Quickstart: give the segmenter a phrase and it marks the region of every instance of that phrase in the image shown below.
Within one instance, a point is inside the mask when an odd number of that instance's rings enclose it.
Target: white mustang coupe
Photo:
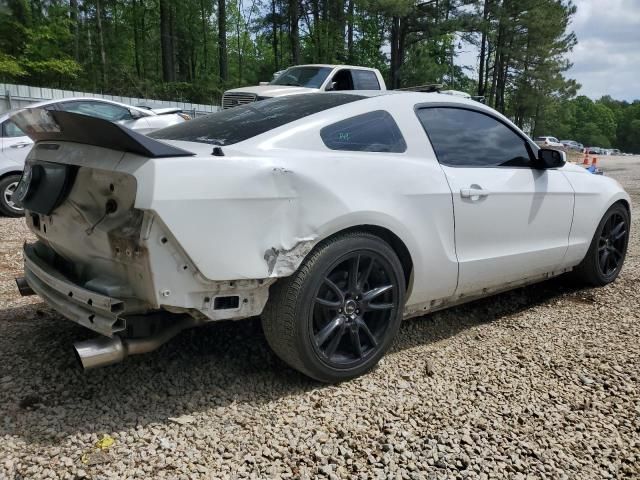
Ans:
[[[36,142],[13,198],[26,209],[26,223],[39,240],[24,247],[25,276],[16,280],[22,294],[37,294],[64,316],[102,335],[76,344],[76,351],[85,369],[117,362],[129,355],[153,350],[183,329],[211,321],[261,316],[266,337],[276,354],[291,366],[317,380],[333,382],[355,377],[373,368],[391,344],[401,320],[569,272],[587,284],[600,286],[616,280],[625,259],[630,225],[630,198],[616,181],[565,163],[564,153],[540,148],[503,116],[480,103],[437,93],[358,92],[312,94],[272,99],[227,110],[158,131],[148,138],[115,123],[67,112],[33,109],[17,113],[12,120]]]

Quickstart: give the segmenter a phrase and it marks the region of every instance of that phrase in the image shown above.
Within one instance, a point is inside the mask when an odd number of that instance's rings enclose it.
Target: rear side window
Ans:
[[[428,135],[439,162],[445,165],[463,167],[531,167],[531,160],[526,140],[510,128],[493,117],[480,112],[458,108],[439,107],[419,109],[417,115]]]
[[[0,136],[7,137],[16,137],[27,136],[22,130],[17,127],[13,121],[7,119],[2,125],[2,135]]]
[[[354,88],[358,90],[380,90],[380,86],[379,82],[375,73],[371,71],[361,70],[352,70],[352,76],[354,84]]]
[[[388,112],[380,110],[367,113],[344,120],[322,128],[320,134],[323,141],[328,148],[334,150],[401,153],[406,151],[406,144],[401,132],[392,116]]]
[[[238,143],[271,130],[313,114],[365,98],[359,95],[330,93],[311,93],[313,94],[294,95],[264,100],[221,111],[186,122],[152,132],[149,136],[158,139],[188,141],[223,146]]]
[[[131,119],[132,117],[128,109],[120,106],[111,104],[104,102],[78,101],[73,101],[71,102],[65,102],[61,104],[62,110],[75,113],[87,115],[111,121],[117,121]]]

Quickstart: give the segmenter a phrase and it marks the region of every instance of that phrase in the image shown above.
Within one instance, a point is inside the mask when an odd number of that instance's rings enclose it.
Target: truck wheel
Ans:
[[[24,215],[24,210],[16,206],[11,199],[11,197],[20,180],[21,175],[17,174],[13,174],[5,177],[0,180],[0,213],[6,216],[13,217],[19,217]]]
[[[325,382],[337,382],[359,376],[374,367],[390,346],[402,319],[405,291],[405,282],[401,263],[392,248],[380,238],[365,232],[354,232],[335,237],[319,244],[292,276],[280,280],[272,286],[269,300],[262,317],[262,324],[268,343],[277,355],[292,367],[313,378]]]
[[[601,220],[597,228],[586,256],[574,271],[574,278],[581,283],[596,286],[603,286],[614,281],[621,271],[626,255],[628,243],[630,224],[629,214],[626,208],[619,202],[610,207]]]

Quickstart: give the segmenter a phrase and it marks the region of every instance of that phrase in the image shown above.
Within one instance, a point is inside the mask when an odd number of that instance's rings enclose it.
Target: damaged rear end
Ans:
[[[142,208],[137,200],[140,195],[153,196],[155,187],[153,169],[144,169],[148,163],[161,159],[176,159],[195,156],[192,152],[143,136],[116,124],[76,114],[33,109],[21,112],[13,117],[14,121],[37,142],[28,159],[24,174],[14,198],[25,207],[27,225],[38,240],[24,245],[25,278],[16,279],[22,294],[36,293],[49,305],[65,317],[104,336],[76,345],[76,351],[84,367],[89,368],[117,362],[131,354],[151,351],[185,328],[211,320],[244,318],[261,313],[267,298],[270,281],[261,279],[212,280],[203,274],[153,208]],[[139,184],[141,170],[145,172],[145,185]]]

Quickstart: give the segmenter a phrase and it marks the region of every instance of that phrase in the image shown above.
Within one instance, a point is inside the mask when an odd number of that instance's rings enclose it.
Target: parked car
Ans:
[[[599,147],[587,147],[587,150],[588,154],[598,155],[602,155],[603,153],[603,149]]]
[[[241,87],[223,92],[222,107],[226,109],[253,102],[270,98],[291,95],[319,92],[361,90],[386,90],[385,82],[378,69],[344,65],[321,65],[305,65],[291,67],[277,74],[270,83],[262,83],[258,86]]]
[[[535,142],[540,146],[546,148],[564,148],[564,146],[557,138],[550,136],[540,136],[535,138]]]
[[[40,102],[30,105],[31,108],[44,108],[48,110],[59,110],[73,112],[113,121],[144,134],[162,128],[180,123],[190,118],[179,109],[172,108],[155,110],[141,107],[135,107],[112,101],[88,97],[74,97]],[[15,205],[11,200],[12,194],[19,181],[26,158],[31,149],[32,143],[31,139],[20,130],[9,118],[15,111],[0,114],[0,214],[13,217],[23,215],[23,210]]]
[[[61,314],[103,336],[76,344],[77,354],[85,368],[119,362],[128,355],[151,351],[182,329],[213,321],[261,316],[267,342],[285,362],[309,376],[328,383],[352,378],[372,369],[391,344],[401,320],[573,271],[577,279],[595,286],[614,282],[624,263],[630,224],[630,198],[616,181],[565,162],[565,152],[539,148],[503,115],[478,102],[441,94],[390,92],[359,94],[352,92],[287,96],[227,110],[154,132],[149,138],[102,120],[56,111],[30,110],[11,118],[38,143],[14,196],[27,209],[26,222],[37,241],[24,245],[25,276],[17,281],[23,294],[36,293]]]
[[[579,152],[582,152],[584,149],[584,145],[580,143],[573,140],[561,140],[561,142],[567,149]]]

